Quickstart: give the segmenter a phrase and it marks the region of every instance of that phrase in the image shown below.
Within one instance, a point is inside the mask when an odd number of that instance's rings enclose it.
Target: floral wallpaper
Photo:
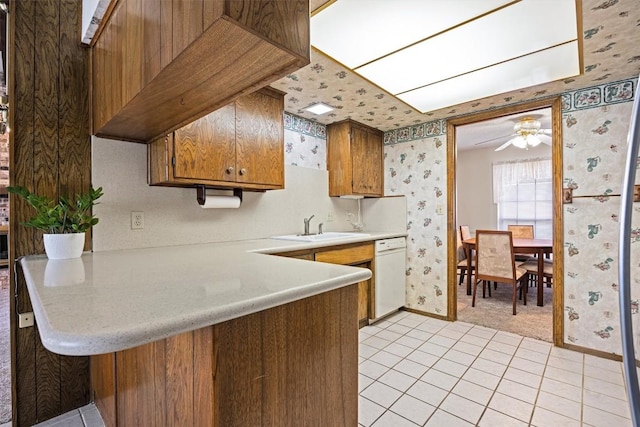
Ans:
[[[606,352],[621,354],[617,276],[619,195],[626,149],[626,140],[637,79],[628,79],[563,93],[563,184],[574,189],[573,203],[564,205],[565,272],[564,289],[565,342]],[[385,195],[405,194],[407,198],[408,214],[407,307],[438,315],[446,315],[447,287],[446,215],[438,215],[440,206],[446,213],[446,128],[444,120],[436,120],[385,132]],[[640,202],[636,207],[632,260],[632,275],[635,286],[634,322],[638,323],[640,303]]]
[[[284,124],[285,164],[323,170],[327,170],[326,153],[326,126],[285,112],[284,115]]]
[[[435,136],[423,137],[407,143],[385,146],[385,195],[405,195],[407,199],[407,258],[406,279],[407,307],[418,310],[445,316],[447,312],[447,248],[446,239],[447,223],[446,208],[447,204],[446,173],[446,137],[442,132]],[[437,214],[438,208],[442,209],[442,214]]]
[[[597,90],[591,89],[574,93],[574,100],[593,100],[593,106],[563,111],[563,158],[564,164],[563,179],[565,187],[573,188],[573,203],[564,205],[565,279],[564,307],[565,315],[564,342],[617,354],[621,352],[618,299],[618,252],[620,195],[623,176],[632,103],[606,104],[606,95],[598,102]],[[632,247],[632,269],[634,306],[633,323],[638,328],[638,301],[640,289],[640,245],[635,244],[640,241],[640,204],[635,204],[633,221],[635,232]],[[635,81],[622,82],[616,90],[608,88],[609,93],[623,93],[627,100],[631,100]]]

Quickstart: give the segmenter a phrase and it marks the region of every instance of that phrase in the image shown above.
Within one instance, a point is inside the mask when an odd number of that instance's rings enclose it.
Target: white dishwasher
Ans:
[[[406,295],[405,287],[406,277],[405,271],[406,265],[406,237],[399,237],[375,241],[375,320],[379,319],[397,310],[405,305]]]

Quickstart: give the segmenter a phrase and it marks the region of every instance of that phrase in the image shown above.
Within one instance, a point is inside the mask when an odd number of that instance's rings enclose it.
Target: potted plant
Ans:
[[[102,187],[95,189],[91,188],[87,194],[78,194],[73,201],[61,195],[57,203],[52,199],[46,196],[38,196],[22,186],[9,186],[6,190],[23,198],[36,210],[36,215],[29,220],[21,223],[21,225],[43,231],[43,239],[46,253],[49,259],[64,259],[80,257],[84,246],[85,232],[93,226],[97,224],[99,220],[92,213],[92,208],[103,194]]]

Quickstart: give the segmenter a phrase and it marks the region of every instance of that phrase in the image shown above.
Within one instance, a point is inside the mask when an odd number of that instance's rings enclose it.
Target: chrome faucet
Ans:
[[[309,230],[310,220],[316,215],[310,215],[312,216],[308,218],[304,218],[304,234],[302,235],[310,235]]]
[[[323,223],[319,223],[318,228],[318,234],[323,234]]]

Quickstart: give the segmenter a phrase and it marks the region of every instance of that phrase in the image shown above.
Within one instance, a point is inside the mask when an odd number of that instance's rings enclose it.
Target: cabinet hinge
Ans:
[[[173,166],[177,165],[176,164],[176,159],[174,155],[171,160],[172,167]]]

